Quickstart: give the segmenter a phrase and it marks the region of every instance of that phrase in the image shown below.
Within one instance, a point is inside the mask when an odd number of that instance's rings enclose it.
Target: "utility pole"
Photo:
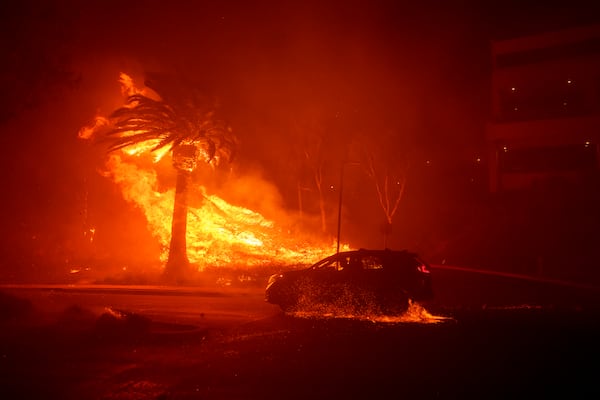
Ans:
[[[338,213],[337,236],[337,245],[336,254],[338,254],[340,247],[341,225],[342,199],[343,201],[343,186],[345,167],[346,164],[353,165],[360,165],[360,163],[358,162],[342,161],[340,171],[339,197],[338,208]]]

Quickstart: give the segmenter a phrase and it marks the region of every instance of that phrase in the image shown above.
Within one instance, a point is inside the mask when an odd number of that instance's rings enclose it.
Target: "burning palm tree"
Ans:
[[[154,97],[129,88],[125,105],[112,113],[109,117],[108,124],[102,130],[101,141],[108,141],[108,148],[110,152],[142,144],[149,144],[150,151],[169,150],[172,155],[172,165],[177,170],[177,175],[169,252],[164,274],[169,280],[180,282],[190,269],[187,253],[186,235],[188,206],[187,199],[187,191],[191,175],[201,161],[216,166],[222,161],[232,162],[237,141],[230,128],[223,120],[217,118],[215,112],[216,107],[208,103],[205,97],[187,87],[166,84],[160,80],[146,80],[145,85],[156,92],[159,98]],[[131,83],[131,79],[122,73],[121,83]]]

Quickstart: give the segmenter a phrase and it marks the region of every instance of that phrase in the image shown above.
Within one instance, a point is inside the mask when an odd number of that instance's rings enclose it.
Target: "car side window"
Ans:
[[[340,261],[340,260],[336,260],[332,262],[330,267],[331,267],[332,270],[337,271],[341,271],[343,268],[343,262]]]
[[[340,261],[340,268],[339,270],[347,271],[348,272],[355,271],[359,271],[363,269],[362,261],[359,257],[353,256],[345,256],[347,257],[343,257]]]
[[[384,268],[382,260],[379,257],[375,256],[367,256],[362,259],[363,268],[367,270],[380,270]]]

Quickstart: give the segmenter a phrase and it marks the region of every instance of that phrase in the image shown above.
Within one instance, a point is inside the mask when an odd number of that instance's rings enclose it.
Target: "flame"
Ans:
[[[121,93],[124,97],[128,97],[136,94],[140,94],[150,98],[159,99],[159,97],[152,89],[145,87],[140,88],[135,85],[133,78],[129,75],[123,72],[121,72],[119,76],[119,82],[121,89]],[[129,107],[135,106],[132,103]]]
[[[157,146],[161,140],[157,139],[139,143],[127,147],[122,150],[125,153],[131,156],[140,156],[151,152],[153,159],[154,163],[159,162],[170,150],[170,148],[166,146],[156,150],[152,150]],[[127,134],[123,136],[135,134],[134,130],[126,133]]]
[[[191,194],[201,199],[200,206],[189,207],[187,225],[187,245],[188,259],[201,270],[208,266],[245,266],[250,267],[260,265],[297,266],[310,264],[335,252],[335,243],[310,243],[258,213],[246,208],[230,204],[223,199],[213,194],[208,194],[204,187],[198,186]],[[175,188],[159,190],[156,166],[171,149],[167,147],[154,150],[159,141],[146,141],[125,148],[108,156],[103,174],[110,179],[120,188],[123,198],[140,209],[146,217],[148,229],[161,245],[161,261],[166,261],[170,242],[172,217],[175,193]],[[150,90],[136,88],[133,79],[125,73],[121,73],[119,79],[122,95],[127,96],[138,93],[153,95]],[[78,136],[83,139],[89,139],[110,122],[107,118],[98,116],[90,126],[84,127],[80,130]],[[145,155],[152,155],[153,163],[146,162]],[[135,130],[121,134],[125,136],[134,135]],[[349,245],[341,244],[342,249],[349,250]]]
[[[106,118],[101,116],[96,116],[92,124],[88,126],[85,126],[80,129],[77,136],[81,139],[91,139],[95,132],[96,132],[103,127],[108,125],[110,121]]]
[[[334,245],[315,245],[302,241],[287,232],[273,221],[267,219],[259,213],[243,207],[230,204],[218,196],[207,194],[205,188],[201,186],[196,190],[204,198],[200,207],[190,207],[188,211],[187,229],[188,257],[191,263],[197,265],[200,271],[208,266],[252,266],[276,264],[281,265],[305,265],[331,254],[334,250]],[[155,170],[140,168],[133,159],[116,153],[110,155],[107,161],[105,175],[114,181],[120,188],[124,199],[142,210],[146,218],[149,230],[159,241],[162,248],[161,261],[167,260],[174,196],[174,187],[162,192],[158,191],[157,174]],[[343,249],[349,249],[346,244]]]
[[[127,97],[136,94],[142,93],[142,90],[136,88],[133,79],[128,74],[121,72],[119,76],[119,82],[121,85],[121,91],[122,95],[127,96]]]

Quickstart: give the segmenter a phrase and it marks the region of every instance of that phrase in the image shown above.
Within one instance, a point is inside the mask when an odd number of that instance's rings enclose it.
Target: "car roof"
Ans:
[[[338,254],[353,255],[397,255],[416,256],[416,253],[409,251],[405,249],[401,250],[381,249],[370,249],[360,248],[360,249],[341,252]]]
[[[327,257],[319,262],[328,259],[336,259],[340,257],[348,257],[357,256],[361,257],[368,256],[391,257],[412,258],[418,258],[417,253],[409,251],[405,249],[401,250],[381,249],[367,249],[361,248],[359,249],[340,252]]]

